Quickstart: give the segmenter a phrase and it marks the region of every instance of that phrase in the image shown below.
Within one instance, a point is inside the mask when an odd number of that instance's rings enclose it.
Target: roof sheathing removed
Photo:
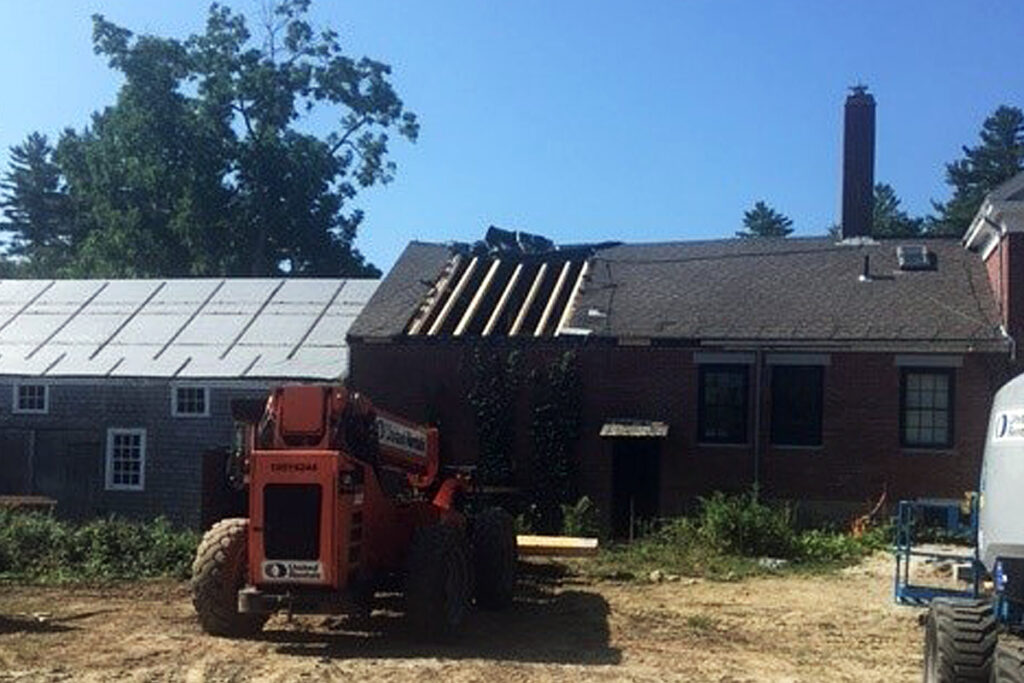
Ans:
[[[347,371],[347,348],[345,340],[349,327],[374,292],[378,281],[327,279],[187,279],[175,280],[0,280],[0,375],[70,377],[339,379]]]
[[[408,336],[444,337],[519,336],[548,337],[560,335],[572,309],[576,294],[581,284],[590,250],[557,250],[536,254],[474,254],[453,253],[430,288],[422,297],[403,331]]]

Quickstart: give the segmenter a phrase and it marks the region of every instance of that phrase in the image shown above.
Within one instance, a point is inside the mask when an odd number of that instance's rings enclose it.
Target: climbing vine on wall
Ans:
[[[471,385],[468,398],[473,408],[479,443],[476,477],[478,482],[485,485],[511,485],[515,476],[515,464],[513,458],[515,439],[515,398],[519,383],[519,354],[515,351],[504,353],[490,349],[476,348],[472,354]]]
[[[573,454],[573,448],[579,436],[581,419],[581,381],[576,354],[567,352],[546,365],[536,368],[533,375],[532,455],[528,480],[528,493],[535,527],[544,532],[557,531],[561,525],[561,506],[577,500],[577,475]]]

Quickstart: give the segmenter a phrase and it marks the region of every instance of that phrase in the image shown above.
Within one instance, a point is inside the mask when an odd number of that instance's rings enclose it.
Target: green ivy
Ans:
[[[479,443],[476,478],[483,485],[511,485],[515,478],[515,463],[513,457],[515,438],[515,399],[519,381],[519,352],[513,351],[503,354],[494,350],[477,348],[473,351],[471,376],[472,380],[468,398],[473,408]]]
[[[528,488],[530,509],[534,511],[534,526],[544,532],[558,532],[562,525],[562,505],[574,503],[577,499],[577,475],[573,452],[573,447],[579,436],[581,420],[581,381],[576,354],[567,351],[549,364],[536,369],[533,374],[533,408],[532,435],[533,447]]]

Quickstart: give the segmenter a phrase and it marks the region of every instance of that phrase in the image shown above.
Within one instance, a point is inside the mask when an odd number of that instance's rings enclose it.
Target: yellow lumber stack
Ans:
[[[596,556],[598,549],[598,538],[588,538],[556,536],[518,535],[517,540],[519,556],[585,557]]]

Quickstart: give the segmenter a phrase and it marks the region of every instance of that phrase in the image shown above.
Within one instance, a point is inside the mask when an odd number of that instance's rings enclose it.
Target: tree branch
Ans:
[[[351,135],[370,122],[370,116],[364,116],[346,131],[336,144],[331,148],[330,153],[332,156],[343,146],[348,142]],[[354,145],[350,145],[354,149],[355,149]]]

